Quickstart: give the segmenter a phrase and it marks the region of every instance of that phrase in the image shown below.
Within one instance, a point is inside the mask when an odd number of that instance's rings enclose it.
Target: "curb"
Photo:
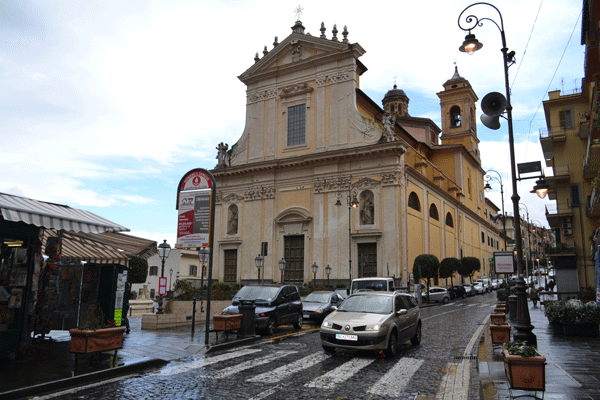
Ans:
[[[156,359],[147,360],[109,369],[50,382],[0,393],[0,400],[9,399],[16,399],[39,395],[58,391],[82,385],[100,381],[128,374],[137,371],[150,368],[162,366],[168,363],[168,361]]]
[[[261,339],[261,337],[256,335],[251,337],[240,339],[229,342],[214,345],[210,346],[206,349],[206,353],[210,353],[214,351],[224,350],[228,349],[242,345],[253,343]]]

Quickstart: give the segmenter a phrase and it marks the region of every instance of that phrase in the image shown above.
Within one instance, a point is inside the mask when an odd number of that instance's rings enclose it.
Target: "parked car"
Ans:
[[[295,329],[300,329],[303,324],[302,301],[297,287],[293,285],[246,285],[240,289],[232,299],[232,304],[223,310],[222,314],[239,314],[239,307],[242,302],[251,302],[256,306],[255,315],[255,323],[256,331],[264,335],[272,335],[276,327],[282,325],[293,324]]]
[[[500,288],[500,283],[498,279],[493,279],[491,282],[491,286],[492,290],[496,290]]]
[[[485,287],[484,287],[482,282],[475,282],[473,285],[473,290],[474,290],[476,294],[484,294],[486,291]]]
[[[470,297],[475,295],[476,293],[473,287],[473,284],[464,284],[461,286],[463,286],[467,295],[468,296]]]
[[[450,295],[451,300],[454,299],[466,298],[467,296],[466,290],[464,286],[459,285],[455,285],[448,288],[448,291]]]
[[[336,293],[343,299],[347,298],[349,296],[348,289],[335,289],[335,293]]]
[[[335,307],[339,306],[343,300],[338,293],[330,291],[315,291],[317,292],[312,292],[302,301],[303,315],[304,320],[312,320],[320,322],[330,313],[334,311]]]
[[[491,292],[492,290],[491,284],[491,280],[487,278],[479,278],[476,283],[478,282],[482,284],[485,293],[486,292]]]
[[[447,289],[439,287],[430,287],[429,291],[423,292],[422,296],[425,301],[433,301],[440,302],[445,304],[450,301],[450,295]]]
[[[413,296],[407,294],[395,292],[365,291],[355,293],[346,299],[337,310],[326,317],[321,325],[320,336],[323,349],[327,352],[334,352],[336,348],[363,350],[384,350],[387,356],[395,356],[398,348],[398,344],[410,340],[413,345],[418,345],[421,340],[421,322],[419,309]]]

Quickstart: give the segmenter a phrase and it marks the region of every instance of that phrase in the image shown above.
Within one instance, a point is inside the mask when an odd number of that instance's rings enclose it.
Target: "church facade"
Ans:
[[[490,222],[483,193],[484,184],[478,145],[475,114],[476,95],[468,81],[455,72],[439,92],[442,120],[441,130],[432,120],[409,116],[407,94],[395,87],[384,96],[382,107],[360,90],[360,76],[368,70],[358,59],[366,52],[359,44],[350,42],[345,26],[340,38],[335,26],[329,38],[322,23],[320,37],[307,34],[301,22],[296,21],[289,36],[259,57],[239,78],[247,86],[246,126],[240,138],[231,148],[219,146],[218,166],[212,171],[217,183],[213,269],[213,279],[231,283],[256,282],[259,276],[254,257],[267,250],[260,276],[263,282],[313,283],[345,283],[357,277],[393,276],[408,285],[415,258],[421,254],[435,254],[438,258],[472,256],[482,261],[481,276],[490,276],[490,257],[503,247],[499,229]],[[280,259],[286,260],[283,274],[279,267]]]

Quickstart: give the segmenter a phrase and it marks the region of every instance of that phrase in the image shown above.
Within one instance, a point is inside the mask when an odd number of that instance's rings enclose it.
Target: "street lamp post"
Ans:
[[[264,265],[264,257],[263,257],[259,254],[255,259],[255,264],[257,268],[258,272],[258,278],[259,284],[263,285],[262,284],[261,273],[261,269]],[[263,277],[264,275],[264,270],[263,272]]]
[[[169,291],[172,291],[172,278],[173,270],[174,269],[170,268],[169,273],[170,273],[169,284]]]
[[[507,48],[502,15],[498,9],[492,3],[478,2],[467,6],[460,14],[458,18],[458,25],[460,29],[468,32],[463,43],[459,50],[463,52],[472,53],[484,47],[470,31],[482,25],[484,21],[490,21],[498,28],[501,36],[506,97],[507,102],[506,111],[506,116],[508,124],[509,147],[511,166],[512,196],[517,254],[517,262],[518,276],[516,284],[517,306],[516,319],[514,324],[516,331],[513,339],[526,341],[529,345],[537,345],[536,335],[532,332],[533,328],[528,310],[526,288],[522,273],[522,256],[523,252],[521,240],[519,208],[520,197],[518,193],[517,182],[512,113],[508,69],[514,62],[514,51],[509,52]],[[461,23],[461,18],[465,12],[472,7],[478,5],[491,6],[498,13],[500,20],[500,25],[490,17],[479,18],[473,15],[465,15],[465,28]]]
[[[519,207],[525,207],[526,217],[527,224],[526,222],[527,240],[527,247],[525,260],[525,264],[526,270],[525,268],[527,278],[531,278],[530,262],[531,252],[530,231],[531,225],[529,221],[529,213],[528,208],[525,204],[521,203],[520,203]]]
[[[503,182],[500,173],[494,170],[487,170],[483,180],[487,183],[486,184],[483,189],[488,193],[492,188],[489,182],[493,179],[499,182],[500,186],[501,194],[502,217],[503,225],[504,244],[505,243],[504,249],[506,250],[507,246],[506,229],[506,218],[504,206]],[[488,174],[492,171],[498,175],[498,178],[497,178]]]
[[[203,307],[203,290],[205,271],[205,265],[208,261],[209,260],[210,252],[207,248],[203,248],[201,250],[200,248],[198,255],[199,255],[199,259],[201,266],[201,279],[200,296],[200,300],[201,312],[204,312]]]
[[[161,278],[163,278],[164,274],[165,260],[169,257],[171,246],[167,243],[165,238],[163,243],[158,246],[158,254],[161,259],[162,266],[161,267]],[[157,314],[163,314],[163,301],[164,295],[159,295]],[[160,284],[159,287],[160,290]]]
[[[327,285],[329,288],[330,284],[330,280],[329,282],[330,276],[330,272],[331,274],[332,269],[328,264],[325,268],[325,269],[327,276]]]
[[[281,272],[281,279],[280,281],[282,285],[284,282],[284,271],[286,266],[286,262],[284,258],[282,257],[280,261],[278,262],[278,266]]]
[[[316,276],[319,266],[315,263],[317,262],[313,262],[313,265],[311,266],[313,273],[314,276],[313,279],[314,290],[316,291]]]
[[[351,226],[352,228],[351,219],[351,210],[357,208],[360,204],[357,198],[357,190],[352,191],[352,179],[350,176],[350,179],[347,196],[346,198],[348,207],[348,228],[349,250],[349,282],[348,287],[350,288],[352,280],[352,240],[351,233],[352,235]],[[342,204],[340,200],[341,194],[338,193],[337,197],[336,206],[341,206]]]

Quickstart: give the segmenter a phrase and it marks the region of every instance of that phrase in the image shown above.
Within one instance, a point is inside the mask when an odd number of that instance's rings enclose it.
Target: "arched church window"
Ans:
[[[418,195],[414,192],[411,192],[408,199],[408,205],[409,207],[414,209],[417,211],[421,211],[420,202]]]
[[[435,204],[431,204],[430,206],[429,213],[429,217],[431,218],[439,221],[439,216],[437,208]]]
[[[395,111],[395,106],[396,105],[392,104],[390,106],[390,114],[393,114]]]
[[[238,207],[235,205],[231,205],[228,210],[228,221],[227,234],[230,235],[236,235],[238,232]]]
[[[368,190],[365,191],[360,194],[360,218],[361,224],[370,225],[374,224],[374,196],[372,192]]]
[[[454,227],[452,214],[449,211],[446,216],[446,225],[450,227]]]
[[[462,123],[461,118],[461,116],[460,107],[456,106],[453,106],[450,110],[451,123],[451,127],[460,127]]]

